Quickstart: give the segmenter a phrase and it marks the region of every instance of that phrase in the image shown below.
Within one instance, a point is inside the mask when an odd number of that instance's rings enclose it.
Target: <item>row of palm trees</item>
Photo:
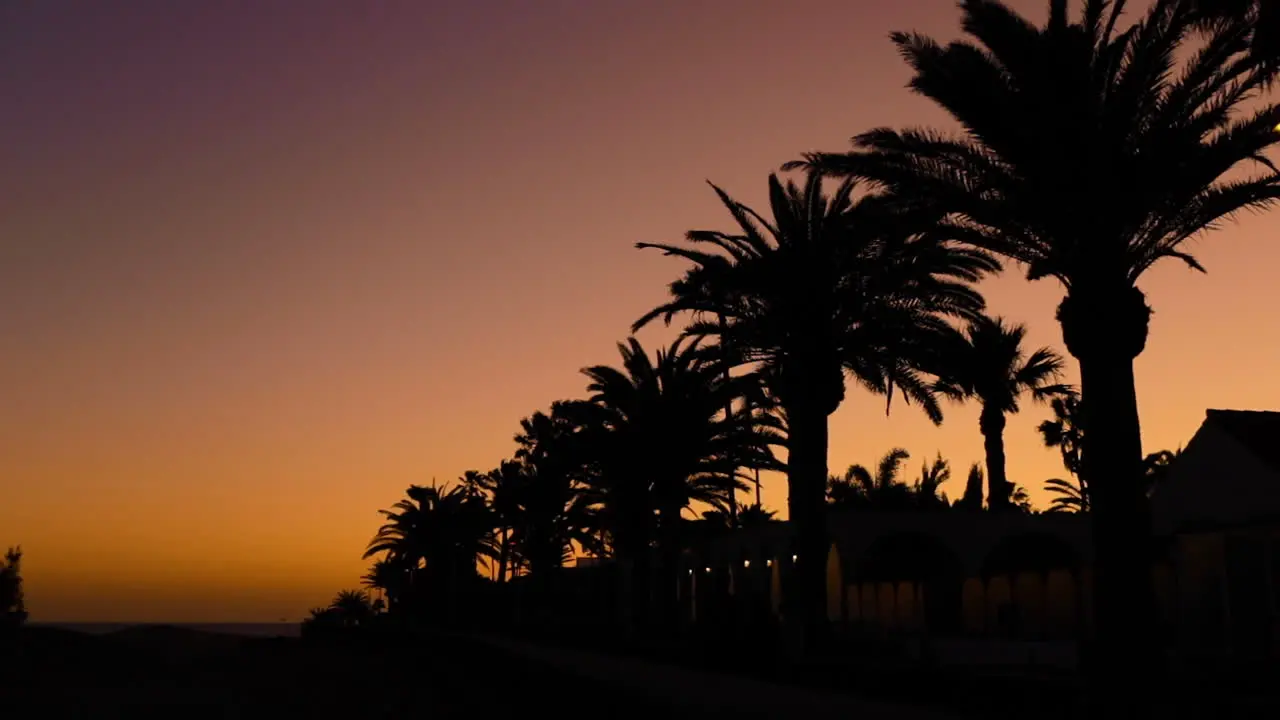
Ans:
[[[562,402],[524,422],[520,453],[509,466],[447,491],[413,488],[369,550],[409,561],[431,549],[445,559],[434,572],[460,573],[469,554],[425,545],[407,551],[406,531],[432,503],[463,508],[485,496],[508,517],[496,542],[481,533],[465,550],[496,555],[502,573],[555,567],[573,546],[611,554],[634,567],[640,579],[655,556],[669,569],[684,508],[700,500],[733,517],[736,490],[758,469],[786,471],[789,511],[801,557],[824,557],[827,543],[828,417],[845,401],[847,380],[885,398],[887,410],[895,394],[940,423],[944,397],[979,401],[991,506],[999,510],[1018,503],[1004,470],[1003,423],[1023,397],[1073,404],[1077,424],[1054,436],[1091,509],[1096,557],[1095,607],[1101,676],[1125,676],[1130,668],[1151,666],[1148,491],[1132,365],[1145,346],[1151,310],[1137,282],[1156,261],[1173,257],[1201,270],[1182,245],[1240,210],[1269,206],[1280,194],[1280,175],[1263,154],[1279,139],[1280,109],[1265,95],[1279,72],[1280,16],[1276,4],[1254,0],[1154,0],[1126,27],[1123,0],[1082,0],[1075,14],[1068,0],[1049,0],[1049,22],[1038,27],[996,0],[961,0],[963,39],[944,45],[916,33],[891,36],[914,72],[910,87],[951,114],[961,131],[879,128],[855,136],[851,152],[809,154],[783,170],[804,169],[802,182],[769,176],[769,211],[760,213],[712,186],[734,222],[732,231],[696,230],[681,244],[639,244],[685,261],[689,268],[670,285],[670,299],[636,321],[633,331],[657,320],[688,319],[681,340],[652,360],[634,340],[623,346],[623,368],[590,367],[589,400]],[[1064,362],[1050,350],[1021,351],[1022,330],[987,316],[977,282],[1002,270],[1005,260],[1024,268],[1029,280],[1056,278],[1066,291],[1056,315],[1066,348],[1080,365],[1078,398],[1057,382]],[[812,639],[821,639],[826,612],[822,564],[801,562],[786,594]],[[834,192],[823,192],[824,177],[841,179]],[[785,445],[785,463],[772,451]]]
[[[500,584],[520,574],[544,581],[578,552],[621,559],[632,566],[637,608],[643,610],[651,598],[654,560],[661,576],[675,569],[680,552],[701,533],[768,522],[773,514],[759,505],[759,471],[788,469],[772,450],[791,439],[786,417],[760,369],[733,376],[724,346],[682,337],[652,358],[634,338],[620,345],[621,365],[586,368],[588,399],[559,401],[521,421],[515,456],[488,472],[467,471],[452,487],[410,487],[405,498],[383,513],[386,521],[366,550],[366,557],[382,555],[364,579],[367,587],[383,593],[391,609],[415,587],[440,590],[473,580],[478,563]],[[1024,353],[1025,328],[978,314],[962,331],[932,328],[946,345],[933,370],[940,374],[916,389],[915,396],[941,422],[940,397],[981,404],[979,427],[992,471],[985,484],[982,464],[971,467],[963,495],[952,504],[940,490],[950,477],[950,464],[940,456],[925,465],[913,486],[900,480],[901,465],[910,455],[903,449],[892,449],[872,471],[858,464],[824,482],[825,507],[886,511],[955,509],[1032,512],[1025,490],[1004,480],[1004,415],[1018,412],[1021,398],[1051,399],[1056,418],[1041,425],[1047,445],[1064,448],[1064,464],[1074,469],[1066,450],[1078,421],[1073,413],[1079,404],[1072,388],[1057,382],[1063,361],[1047,347]],[[740,509],[736,494],[755,483],[757,504]],[[1082,512],[1088,504],[1057,503],[1055,509]],[[685,517],[694,508],[703,509],[700,516]]]

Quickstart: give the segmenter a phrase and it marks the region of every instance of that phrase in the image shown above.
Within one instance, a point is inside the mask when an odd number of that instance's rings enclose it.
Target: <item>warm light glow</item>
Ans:
[[[793,563],[797,561],[798,557],[797,555],[793,554],[792,558],[793,562]]]
[[[773,564],[773,560],[771,559],[767,559],[766,563],[766,567],[772,568]]]
[[[749,568],[750,566],[750,560],[744,560],[743,565],[744,568]]]
[[[708,567],[704,569],[706,573],[710,573],[712,568]]]

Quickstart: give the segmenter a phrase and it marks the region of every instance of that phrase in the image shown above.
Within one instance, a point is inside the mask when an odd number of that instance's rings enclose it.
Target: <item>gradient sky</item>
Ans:
[[[766,175],[806,149],[842,150],[852,134],[875,125],[946,124],[937,111],[903,89],[909,74],[885,36],[896,28],[954,37],[957,15],[951,0],[875,3],[844,0],[553,0],[221,2],[13,0],[0,7],[0,541],[25,546],[29,606],[37,620],[245,621],[295,619],[359,577],[363,546],[405,486],[492,467],[509,454],[519,418],[584,389],[579,367],[612,361],[632,319],[661,300],[680,262],[633,249],[634,242],[674,240],[693,227],[726,228],[726,215],[704,182],[709,178],[750,204],[764,203]],[[1280,408],[1280,383],[1272,377],[1280,347],[1274,316],[1277,216],[1244,218],[1195,246],[1207,277],[1168,263],[1142,282],[1157,312],[1137,373],[1146,447],[1152,450],[1184,444],[1209,408]],[[887,419],[882,401],[855,389],[832,421],[831,468],[873,461],[896,444],[911,450],[910,473],[940,450],[956,467],[952,495],[982,450],[974,408],[953,408],[937,429],[914,408],[897,406]],[[983,287],[995,312],[1028,324],[1032,343],[1061,346],[1053,310],[1062,290],[1050,280],[1030,285],[1013,270]],[[1063,474],[1056,452],[1042,448],[1034,429],[1048,411],[1031,405],[1007,427],[1009,474],[1043,505],[1042,480]],[[766,505],[785,508],[786,486],[777,480],[765,488]],[[658,328],[640,336],[654,345],[672,335]],[[1039,18],[1044,0],[1016,3]]]

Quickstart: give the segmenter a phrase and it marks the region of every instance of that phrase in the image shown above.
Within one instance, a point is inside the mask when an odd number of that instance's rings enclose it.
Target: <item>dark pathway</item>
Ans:
[[[315,647],[296,641],[208,637],[154,638],[127,643],[73,633],[45,633],[26,641],[21,656],[8,652],[0,671],[0,718],[176,718],[199,720],[206,718],[340,718],[344,720],[380,718],[626,717],[669,718],[692,717],[637,692],[620,694],[611,684],[590,681],[529,658],[464,639],[444,638],[402,649]]]
[[[811,689],[786,686],[731,675],[561,648],[542,647],[504,638],[483,637],[476,640],[506,654],[542,664],[578,678],[584,683],[609,684],[617,688],[621,697],[643,696],[679,707],[685,712],[701,717],[782,718],[797,720],[811,718],[862,718],[878,720],[955,720],[956,716],[931,709],[891,704]]]

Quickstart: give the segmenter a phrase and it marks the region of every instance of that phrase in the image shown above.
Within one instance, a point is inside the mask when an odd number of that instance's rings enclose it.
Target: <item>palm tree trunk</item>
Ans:
[[[735,470],[731,467],[728,473],[728,510],[731,528],[736,525],[737,513],[735,478]],[[726,336],[722,333],[721,337],[722,361],[724,365],[724,380],[727,384],[731,379],[729,347],[722,339]],[[726,423],[732,420],[732,399],[726,401],[724,409]],[[725,318],[723,314],[718,314],[718,321],[722,331],[725,327]]]
[[[1150,681],[1141,675],[1156,672],[1161,653],[1156,646],[1154,588],[1149,558],[1151,527],[1147,499],[1143,489],[1143,461],[1133,362],[1144,348],[1150,311],[1141,292],[1131,286],[1120,292],[1097,297],[1067,297],[1057,311],[1068,349],[1080,361],[1082,428],[1081,480],[1089,489],[1094,559],[1094,640],[1090,663],[1096,697],[1107,698],[1114,710],[1136,709]]]
[[[827,476],[828,417],[821,407],[806,401],[789,403],[786,410],[789,429],[788,460],[789,511],[794,529],[796,562],[793,581],[787,598],[787,614],[799,621],[804,632],[806,649],[812,649],[821,643],[826,631],[826,563],[827,535],[825,519],[825,488]]]
[[[1003,437],[1006,421],[1004,414],[998,410],[984,405],[980,417],[980,429],[984,439],[985,462],[987,469],[988,487],[987,500],[989,509],[993,511],[1002,511],[1009,508],[1011,487],[1007,479],[1006,470],[1006,460]]]
[[[501,533],[501,537],[498,562],[498,573],[497,582],[501,584],[506,582],[507,567],[509,560],[510,545],[509,530],[507,527],[503,527]]]
[[[1132,675],[1125,668],[1152,668],[1156,659],[1152,643],[1157,640],[1153,620],[1154,594],[1148,556],[1150,520],[1146,497],[1142,490],[1141,439],[1132,361],[1121,359],[1109,362],[1101,360],[1081,362],[1082,390],[1089,401],[1083,408],[1085,418],[1083,476],[1088,478],[1094,551],[1094,594],[1097,676],[1107,682]]]

